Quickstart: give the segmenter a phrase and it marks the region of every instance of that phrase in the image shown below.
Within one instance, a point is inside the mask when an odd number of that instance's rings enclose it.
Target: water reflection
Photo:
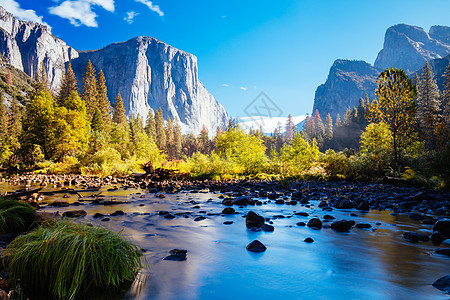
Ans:
[[[412,220],[405,216],[392,216],[387,212],[372,212],[364,214],[360,212],[347,210],[327,212],[339,219],[349,219],[372,224],[373,230],[354,229],[349,233],[339,233],[329,229],[314,230],[296,225],[298,221],[306,221],[315,216],[322,218],[325,213],[315,207],[290,206],[270,204],[258,207],[236,208],[239,214],[223,216],[219,214],[223,208],[217,194],[177,194],[161,199],[140,190],[126,190],[108,191],[104,187],[102,195],[120,200],[129,200],[130,204],[107,206],[90,205],[90,201],[79,207],[69,207],[68,209],[83,209],[88,212],[87,221],[109,227],[117,231],[122,230],[125,236],[135,241],[143,248],[150,267],[143,270],[125,293],[117,293],[116,297],[104,299],[280,299],[448,299],[440,291],[431,287],[431,283],[450,272],[450,260],[446,257],[431,254],[436,247],[429,243],[412,244],[402,240],[403,231],[418,231],[430,233],[431,227]],[[246,229],[244,215],[251,209],[266,217],[272,217],[275,232],[253,232]],[[163,260],[170,250],[175,248],[188,250],[186,261],[180,262]],[[258,239],[268,247],[265,253],[250,253],[245,248],[253,239]],[[125,216],[111,216],[108,223],[92,217],[95,213],[111,214],[117,210],[124,210]],[[173,219],[167,219],[157,213],[162,210],[166,210],[177,216]],[[58,200],[63,195],[47,196],[46,201]],[[46,207],[44,211],[63,211],[67,209]],[[293,214],[301,211],[308,212],[309,218]],[[311,245],[302,241],[309,236],[315,240]],[[77,194],[68,199],[72,203],[79,200]],[[199,215],[207,218],[201,221],[193,221]],[[83,199],[89,199],[90,193],[82,193]],[[223,225],[224,221],[235,221],[230,225]],[[286,217],[273,219],[273,215],[282,215]],[[6,186],[0,186],[0,191]]]

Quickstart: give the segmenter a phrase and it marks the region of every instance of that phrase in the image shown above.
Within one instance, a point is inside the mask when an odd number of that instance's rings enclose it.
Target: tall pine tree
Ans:
[[[444,89],[443,93],[442,102],[443,118],[447,128],[450,129],[450,63],[449,63],[446,68],[444,75],[445,80],[444,81]]]
[[[440,111],[440,96],[438,87],[434,78],[434,75],[431,67],[427,61],[422,70],[422,72],[417,85],[417,97],[416,95],[417,111],[416,116],[418,120],[420,125],[424,128],[431,129],[429,128],[437,119],[439,115]]]
[[[332,122],[333,122],[332,118],[330,114],[327,114],[326,118],[325,127],[325,134],[324,132],[325,137],[325,141],[330,141],[333,137],[333,126]]]
[[[98,96],[96,73],[95,69],[90,60],[89,59],[83,77],[82,96],[82,100],[84,100],[86,104],[87,113],[89,117],[89,121],[91,121],[96,109],[98,106],[97,96]]]
[[[156,135],[155,130],[156,132],[155,125],[155,120],[153,112],[154,111],[150,108],[148,112],[147,117],[145,129],[146,132],[149,137],[153,138],[154,141],[156,139]]]
[[[288,118],[286,123],[285,134],[286,141],[290,143],[293,139],[296,132],[296,126],[292,118],[291,113],[290,115],[289,113]]]
[[[113,108],[113,116],[112,121],[117,124],[122,124],[127,123],[124,106],[123,105],[123,101],[119,91],[115,99],[115,102]]]
[[[56,99],[57,103],[59,106],[63,106],[65,101],[67,100],[72,92],[78,92],[78,90],[77,81],[69,60],[67,67],[67,70],[63,76],[60,87]]]
[[[109,132],[110,127],[111,123],[111,113],[110,115],[111,109],[110,104],[107,93],[107,88],[105,83],[106,81],[102,69],[100,69],[97,80],[97,104],[101,114],[103,120],[104,128],[106,132]]]
[[[155,123],[156,139],[156,143],[159,149],[162,150],[166,151],[167,149],[167,139],[166,132],[164,126],[164,122],[163,113],[161,107],[159,107],[156,112],[155,115]]]

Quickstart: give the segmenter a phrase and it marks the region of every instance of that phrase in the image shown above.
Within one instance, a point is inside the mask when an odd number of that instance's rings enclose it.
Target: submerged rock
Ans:
[[[87,212],[83,210],[75,210],[71,211],[67,211],[62,214],[63,217],[72,218],[76,218],[83,217],[87,215]]]
[[[235,213],[235,209],[231,207],[226,207],[228,208],[223,209],[222,214],[233,214]]]
[[[417,243],[419,240],[418,234],[415,232],[405,232],[403,236],[405,240],[406,240],[410,242]]]
[[[164,258],[164,260],[175,261],[185,261],[187,258],[187,250],[179,249],[174,249],[169,251],[170,255]]]
[[[450,248],[439,248],[434,251],[438,254],[449,256],[450,256]]]
[[[254,240],[254,241],[247,245],[246,249],[249,251],[254,252],[263,252],[267,249],[265,245],[263,244],[258,240]]]
[[[340,220],[338,221],[336,221],[331,224],[331,229],[332,229],[339,232],[346,232],[350,231],[355,223],[354,221]]]
[[[304,240],[304,242],[309,243],[313,243],[314,241],[312,238],[308,237]]]
[[[261,231],[269,232],[273,232],[274,230],[274,226],[267,224],[263,224],[261,228],[263,230]]]
[[[434,287],[440,290],[446,292],[444,293],[450,294],[450,275],[449,275],[442,277],[434,282],[432,285]]]

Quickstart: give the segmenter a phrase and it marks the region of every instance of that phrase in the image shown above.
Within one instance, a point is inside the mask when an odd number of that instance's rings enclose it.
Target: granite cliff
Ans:
[[[64,63],[79,56],[78,52],[63,41],[52,34],[49,27],[41,24],[22,21],[16,18],[0,6],[0,53],[5,56],[9,63],[16,68],[24,72],[31,77],[34,78],[39,69],[39,65],[43,62],[48,76],[52,90],[58,87],[64,72]]]
[[[198,134],[204,125],[211,135],[215,134],[217,127],[225,127],[229,118],[223,106],[217,102],[200,81],[198,75],[197,58],[193,55],[177,49],[158,40],[150,37],[138,37],[125,42],[115,43],[95,51],[79,52],[69,46],[62,40],[52,35],[50,27],[41,24],[19,20],[0,6],[0,52],[11,65],[34,78],[39,69],[39,65],[43,62],[46,69],[48,78],[52,89],[56,90],[60,83],[67,62],[71,60],[81,88],[81,78],[88,59],[90,59],[97,70],[102,69],[105,75],[109,98],[112,102],[118,92],[121,93],[127,114],[140,115],[145,118],[150,108],[154,111],[159,107],[163,109],[164,119],[171,117],[180,121],[183,131]]]

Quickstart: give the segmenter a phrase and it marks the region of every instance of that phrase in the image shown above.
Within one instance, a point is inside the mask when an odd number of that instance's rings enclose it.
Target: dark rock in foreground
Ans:
[[[273,232],[274,230],[274,226],[267,224],[263,224],[262,228],[261,226],[262,231],[267,232]]]
[[[228,208],[223,209],[222,213],[225,214],[231,214],[235,213],[235,209],[231,207],[226,207]]]
[[[434,231],[430,238],[432,243],[436,245],[438,245],[442,243],[447,238],[440,232],[436,231],[435,233]]]
[[[246,249],[249,251],[254,252],[263,252],[267,249],[265,245],[263,244],[258,240],[254,240],[254,241],[247,245]]]
[[[446,238],[450,238],[450,219],[443,219],[438,221],[437,221],[433,228],[433,231],[438,231],[442,233]]]
[[[438,254],[449,256],[450,256],[450,248],[439,248],[434,251]]]
[[[433,283],[432,286],[440,290],[446,292],[444,293],[450,294],[450,275],[448,275],[443,277],[442,277]]]
[[[187,250],[178,249],[174,249],[169,251],[170,255],[164,258],[164,260],[175,261],[183,261],[187,259]]]
[[[309,221],[307,224],[308,227],[315,229],[321,229],[322,227],[322,221],[318,218],[314,218],[310,220]]]
[[[417,243],[419,240],[418,234],[415,232],[405,232],[403,236],[405,240],[406,240],[410,242]]]
[[[87,215],[87,212],[83,210],[75,210],[71,211],[67,211],[62,214],[63,217],[72,218],[76,218],[83,217]]]
[[[331,224],[331,228],[336,231],[341,232],[346,232],[350,231],[352,227],[355,223],[354,221],[340,220],[338,221],[336,221]]]
[[[304,240],[304,242],[309,243],[313,243],[314,241],[312,238],[308,237]]]
[[[264,217],[261,216],[252,211],[250,211],[247,213],[246,220],[246,227],[250,229],[251,228],[258,227],[256,228],[261,228],[265,222],[265,221]]]

